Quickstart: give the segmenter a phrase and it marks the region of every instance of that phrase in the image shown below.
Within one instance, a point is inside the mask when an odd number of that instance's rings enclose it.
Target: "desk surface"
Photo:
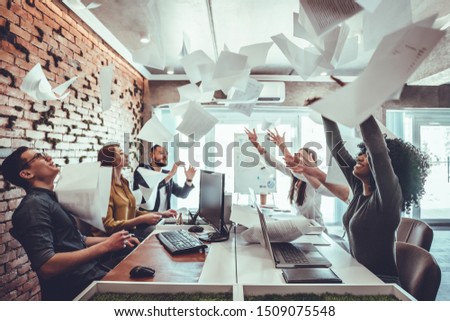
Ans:
[[[247,244],[239,235],[241,228],[232,229],[229,241],[209,244],[207,253],[196,253],[177,256],[171,256],[162,246],[156,238],[154,234],[164,230],[178,228],[186,228],[190,226],[163,226],[158,226],[153,234],[147,239],[133,252],[102,279],[106,281],[135,281],[158,282],[233,284],[264,285],[262,284],[275,285],[286,284],[281,273],[281,269],[276,269],[268,251],[259,244]],[[321,236],[328,245],[316,245],[319,250],[332,264],[331,268],[342,280],[346,284],[373,285],[385,284],[325,234]],[[136,265],[144,265],[152,267],[156,270],[155,278],[135,279],[129,279],[129,270]],[[309,241],[308,235],[305,240]],[[303,241],[300,237],[298,241]]]

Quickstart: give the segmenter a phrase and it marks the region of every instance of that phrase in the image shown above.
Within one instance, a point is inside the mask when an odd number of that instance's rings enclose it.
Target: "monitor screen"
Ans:
[[[199,216],[205,220],[215,228],[218,232],[222,231],[223,224],[224,200],[225,174],[213,172],[211,171],[201,170],[200,175],[200,185]]]

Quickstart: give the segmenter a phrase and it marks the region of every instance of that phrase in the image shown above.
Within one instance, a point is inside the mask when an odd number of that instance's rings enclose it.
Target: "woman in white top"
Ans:
[[[335,196],[314,177],[294,173],[283,163],[271,156],[259,142],[255,130],[251,131],[245,128],[248,138],[257,149],[260,155],[263,155],[267,164],[275,168],[284,174],[292,177],[290,191],[288,196],[291,203],[296,209],[298,215],[302,215],[309,219],[313,219],[322,226],[325,226],[320,210],[321,200],[321,195]],[[293,157],[287,149],[284,140],[284,135],[281,137],[275,129],[275,132],[268,131],[269,140],[275,143],[280,149],[285,157]],[[301,148],[298,152],[300,157],[308,160],[316,165],[317,159],[317,154],[313,150],[306,148]]]

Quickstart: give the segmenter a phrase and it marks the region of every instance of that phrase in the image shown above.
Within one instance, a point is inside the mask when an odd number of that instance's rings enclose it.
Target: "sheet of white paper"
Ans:
[[[256,104],[257,103],[230,103],[232,104],[227,104],[227,107],[231,110],[238,112],[247,116],[250,117]]]
[[[273,40],[291,64],[297,73],[305,80],[309,78],[317,67],[320,62],[322,58],[320,53],[316,53],[312,51],[309,48],[305,49],[300,48],[293,43],[282,34],[280,34],[272,37]]]
[[[299,19],[299,13],[295,12],[293,14],[293,35],[298,38],[300,38],[306,40],[317,47],[317,48],[324,49],[323,39],[317,35],[308,33],[308,32],[304,27],[304,26],[300,24]]]
[[[368,12],[364,12],[363,27],[363,32],[364,50],[370,50],[376,48],[382,39],[387,35],[393,32],[411,24],[412,20],[411,5],[410,0],[398,0],[394,1],[388,0],[382,0],[373,13]]]
[[[278,220],[280,221],[268,220],[267,223],[267,231],[271,242],[290,242],[296,239],[305,234],[308,234],[311,228],[311,225],[309,220],[302,216],[296,216],[289,220]],[[258,223],[257,225],[253,226],[241,233],[241,235],[246,242],[251,243],[258,243],[264,244],[264,241],[261,230],[261,225]]]
[[[260,43],[246,46],[240,48],[239,53],[240,55],[244,55],[248,57],[247,64],[252,68],[257,66],[261,66],[265,64],[268,53],[273,43],[274,42],[268,42],[264,43]]]
[[[112,167],[100,167],[100,162],[93,163],[89,163],[71,164],[64,166],[61,172],[61,176],[56,187],[55,192],[62,207],[75,215],[81,220],[105,232],[103,224],[102,217],[106,217],[109,200],[112,176]]]
[[[191,51],[191,45],[189,35],[188,37],[187,33],[183,32],[183,42],[181,51],[179,55],[180,57],[184,57],[188,55]]]
[[[248,228],[256,225],[259,224],[259,218],[256,209],[247,205],[244,205],[232,204],[232,208],[230,218],[230,220],[236,223],[246,227]]]
[[[247,56],[242,55],[226,51],[222,51],[215,66],[211,81],[206,83],[205,84],[205,90],[221,90],[226,94],[233,86],[245,91],[245,89],[250,71],[250,68],[247,64]]]
[[[143,196],[141,191],[138,187],[138,189],[134,190],[131,191],[136,201],[136,204],[139,206],[141,203]]]
[[[178,116],[182,117],[182,116],[187,110],[188,109],[191,102],[189,101],[184,101],[179,103],[171,105],[170,108],[170,112],[173,117],[177,117]]]
[[[335,159],[331,155],[330,160],[331,164],[328,168],[326,179],[326,182],[334,184],[347,185],[348,185],[348,183],[341,169]]]
[[[201,95],[201,91],[199,87],[196,85],[191,83],[183,86],[177,87],[180,97],[179,102],[185,101],[196,101],[200,99]]]
[[[173,139],[174,134],[169,131],[154,114],[151,119],[147,121],[143,127],[140,131],[137,137],[139,139],[154,143],[154,144],[158,144],[163,145],[161,144],[169,142]]]
[[[265,85],[252,78],[249,78],[247,82],[245,90],[243,91],[233,87],[228,94],[228,98],[224,102],[243,103],[251,103],[256,102],[262,91],[264,86]]]
[[[200,72],[199,65],[210,65],[214,66],[214,61],[210,58],[201,50],[197,50],[184,57],[180,61],[184,68],[185,72],[189,79],[192,84],[199,82],[204,80]]]
[[[148,187],[143,189],[141,187],[143,186],[140,186],[141,191],[144,197],[144,199],[148,198],[149,191],[148,190],[152,191],[155,190],[158,185],[167,175],[166,173],[162,173],[154,171],[150,169],[147,169],[142,167],[138,167],[138,171],[141,175],[146,183],[147,183]]]
[[[381,2],[383,0],[355,0],[356,4],[357,3],[366,10],[372,13],[376,10],[378,6]]]
[[[183,115],[183,119],[177,128],[179,132],[187,136],[193,134],[195,140],[199,140],[211,130],[219,121],[219,120],[206,111],[202,106],[197,103],[191,102],[188,109]]]
[[[113,80],[114,70],[114,66],[112,63],[111,65],[103,67],[100,68],[99,76],[100,96],[101,100],[101,104],[103,111],[109,110],[111,107],[111,92]]]
[[[321,35],[329,31],[342,22],[362,10],[362,7],[352,0],[330,0],[326,1],[308,0],[299,0],[300,4],[300,8],[299,21],[309,33],[313,33],[317,35]]]
[[[71,85],[75,82],[78,77],[76,76],[70,79],[62,84],[58,86],[53,89],[53,92],[59,96],[63,96],[65,92],[70,86]]]
[[[134,62],[139,63],[146,66],[161,70],[164,70],[166,63],[163,46],[157,41],[152,41],[147,45],[139,49],[132,51],[132,58]]]
[[[139,190],[141,191],[143,198],[147,201],[145,202],[150,201],[151,195],[154,190],[157,190],[154,188],[147,188],[141,185],[139,185]],[[154,202],[151,203],[154,204]]]
[[[405,29],[400,40],[396,37],[390,35],[384,38],[375,52],[370,63],[357,80],[314,103],[310,107],[328,118],[350,127],[355,127],[366,119],[387,99],[395,92],[399,90],[424,59],[444,35],[443,31],[412,25]]]
[[[262,124],[261,125],[261,130],[264,131],[268,130],[269,128],[278,126],[282,119],[278,118],[274,121],[269,121],[265,119],[264,119]]]
[[[62,100],[67,97],[68,93],[62,94],[70,85],[77,78],[75,77],[53,89],[52,88],[45,75],[40,64],[38,63],[29,71],[23,80],[19,90],[21,90],[37,101],[58,100]]]
[[[334,55],[332,60],[332,64],[333,64],[337,67],[339,67],[345,65],[345,64],[355,60],[358,58],[359,43],[359,39],[356,35],[354,36],[346,39],[340,51],[337,50]]]

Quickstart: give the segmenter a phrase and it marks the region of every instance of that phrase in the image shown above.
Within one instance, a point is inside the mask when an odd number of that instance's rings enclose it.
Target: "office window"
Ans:
[[[450,223],[450,109],[438,109],[429,108],[423,109],[388,110],[386,116],[386,123],[388,128],[399,137],[412,143],[430,156],[431,170],[427,178],[425,186],[425,194],[420,204],[420,208],[414,208],[412,213],[413,217],[420,218],[432,223]]]
[[[191,164],[199,169],[206,169],[226,173],[226,191],[233,194],[233,201],[243,204],[248,204],[247,195],[241,195],[234,193],[234,170],[233,166],[235,133],[245,134],[244,127],[251,129],[256,128],[257,133],[262,133],[261,124],[265,121],[278,121],[277,129],[280,134],[285,133],[286,142],[292,142],[290,150],[296,152],[301,146],[308,145],[314,147],[317,152],[321,168],[326,171],[326,150],[325,138],[322,125],[317,124],[308,117],[310,109],[302,108],[284,108],[278,107],[256,107],[250,117],[231,111],[226,108],[206,108],[210,113],[219,119],[219,123],[205,136],[199,142],[195,147],[190,149],[186,147],[176,148],[170,143],[168,147],[169,153],[169,164],[173,164],[175,159],[179,159]],[[291,208],[287,197],[291,183],[290,178],[278,172],[277,177],[277,192],[267,195],[267,203],[276,205],[281,208]],[[321,209],[327,224],[341,223],[341,217],[346,208],[343,202],[331,197],[322,197]],[[187,199],[172,198],[172,208],[189,207],[198,207],[199,189],[195,188]],[[173,119],[168,109],[160,108],[155,111],[157,116],[168,128],[175,129],[177,125],[177,120]],[[174,179],[180,185],[184,184],[185,177],[181,168]],[[272,155],[283,161],[282,157],[277,150],[273,148]],[[190,140],[185,136],[180,134],[178,140],[186,143]],[[199,182],[199,175],[195,175],[194,184],[198,186]],[[209,156],[205,152],[209,152]]]

